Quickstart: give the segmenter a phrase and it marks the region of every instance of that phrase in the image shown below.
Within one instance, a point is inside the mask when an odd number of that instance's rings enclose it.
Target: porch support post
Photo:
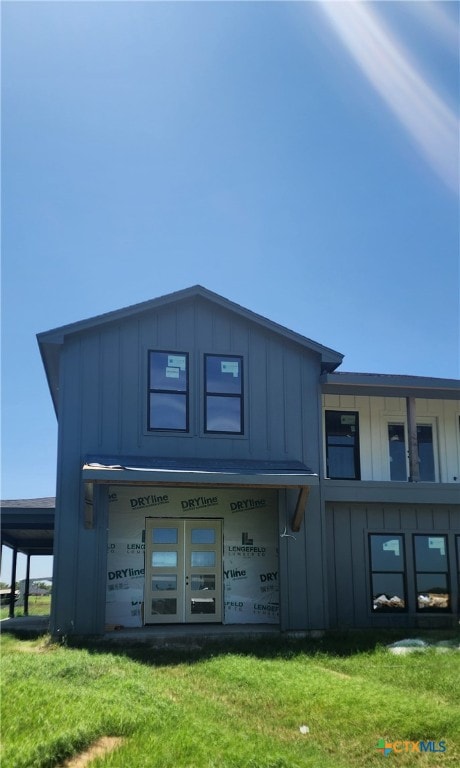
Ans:
[[[308,486],[304,486],[300,489],[299,493],[294,514],[291,525],[292,532],[299,532],[304,516],[306,506],[308,498],[310,487]]]
[[[30,583],[30,553],[27,554],[26,575],[25,585],[24,602],[24,616],[28,616],[29,599]]]
[[[12,565],[11,580],[11,589],[9,605],[9,618],[14,618],[14,614],[16,591],[16,578],[17,556],[17,549],[15,546],[13,549]]]
[[[418,450],[415,397],[407,397],[406,399],[408,434],[409,473],[409,482],[420,482],[420,463]]]

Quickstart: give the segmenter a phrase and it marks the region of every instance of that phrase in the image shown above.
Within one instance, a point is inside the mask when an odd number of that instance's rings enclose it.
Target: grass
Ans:
[[[50,615],[51,597],[46,595],[44,596],[29,596],[28,615]],[[8,618],[9,614],[9,605],[5,605],[0,607],[0,619]],[[15,603],[15,617],[19,617],[24,615],[23,606],[19,606]]]
[[[460,766],[460,710],[457,685],[460,678],[460,652],[451,649],[442,654],[435,650],[394,657],[373,636],[357,633],[320,640],[252,640],[179,649],[93,645],[74,647],[52,644],[46,638],[23,640],[4,634],[2,644],[3,768],[53,768],[103,736],[126,737],[121,748],[93,761],[91,767],[148,768],[360,768],[380,766],[385,758],[402,766]],[[446,742],[446,753],[404,753],[384,758],[375,748],[377,739]],[[383,644],[396,638],[391,633],[379,635]],[[310,733],[303,735],[298,728],[307,724]]]

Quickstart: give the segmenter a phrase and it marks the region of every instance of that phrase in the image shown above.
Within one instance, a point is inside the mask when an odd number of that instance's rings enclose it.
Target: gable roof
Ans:
[[[37,334],[37,338],[55,408],[57,413],[57,401],[60,353],[66,337],[91,330],[169,306],[169,305],[199,298],[214,304],[235,314],[240,317],[303,347],[320,355],[322,370],[332,372],[341,364],[343,357],[341,353],[316,342],[219,295],[199,285],[191,287],[147,301]]]

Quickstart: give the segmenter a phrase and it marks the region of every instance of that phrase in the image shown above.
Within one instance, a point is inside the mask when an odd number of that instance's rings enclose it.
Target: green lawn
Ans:
[[[372,637],[357,634],[315,641],[269,640],[164,650],[142,647],[72,647],[50,644],[46,639],[20,640],[4,634],[2,642],[2,698],[3,768],[53,768],[69,756],[80,752],[101,736],[124,736],[126,741],[117,750],[92,762],[90,766],[115,766],[123,768],[363,768],[386,765],[431,767],[460,765],[460,709],[457,689],[460,678],[460,652],[435,650],[394,657]],[[380,737],[389,741],[445,741],[445,753],[392,753],[387,759],[375,748]],[[395,640],[394,635],[381,637],[383,643]],[[305,735],[299,729],[304,725],[310,729]]]
[[[49,615],[50,611],[51,600],[51,596],[29,596],[28,615]],[[9,605],[4,605],[0,607],[0,619],[8,618],[9,613]],[[15,607],[15,617],[24,616],[24,611],[23,606],[18,606],[16,602]]]

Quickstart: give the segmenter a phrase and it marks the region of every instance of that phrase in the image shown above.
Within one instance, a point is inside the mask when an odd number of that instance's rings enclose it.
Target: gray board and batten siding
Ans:
[[[456,609],[459,599],[458,580],[455,576],[455,532],[460,534],[460,505],[453,503],[443,505],[414,503],[410,504],[378,503],[327,501],[326,507],[329,607],[330,627],[335,628],[370,627],[399,627],[418,626],[423,627],[458,626],[458,615]],[[444,613],[424,613],[417,611],[413,538],[417,534],[445,537],[448,558],[452,566],[453,575],[450,586],[451,611]],[[384,613],[376,612],[372,607],[369,538],[373,534],[400,537],[404,549],[407,610]]]
[[[366,428],[373,440],[361,443],[360,450],[381,445],[382,419],[377,399],[430,398],[452,401],[459,398],[458,381],[415,377],[336,373],[342,355],[200,287],[196,287],[40,334],[38,340],[54,406],[58,417],[58,460],[55,539],[55,567],[51,629],[53,633],[99,634],[104,631],[107,577],[107,532],[110,520],[109,491],[118,485],[165,486],[165,476],[108,473],[83,468],[86,457],[112,457],[114,464],[126,464],[130,456],[145,461],[168,459],[178,464],[177,484],[183,488],[209,486],[209,471],[213,462],[240,463],[241,487],[263,488],[262,474],[247,481],[243,467],[253,463],[301,464],[309,475],[296,488],[291,480],[277,484],[279,538],[280,628],[285,631],[342,627],[438,625],[455,621],[458,605],[458,554],[455,537],[460,535],[460,513],[455,456],[442,474],[443,482],[421,483],[386,482],[380,468],[359,482],[325,478],[325,443],[322,420],[322,397],[339,399],[339,407],[325,401],[324,408],[345,408],[344,397],[355,396],[353,410],[361,410],[362,439]],[[151,351],[188,356],[189,419],[187,432],[148,431],[149,357]],[[204,377],[205,354],[242,359],[244,428],[242,434],[206,433],[204,425]],[[413,537],[432,535],[434,546],[446,542],[450,565],[451,611],[432,615],[416,609]],[[405,611],[375,612],[372,603],[368,536],[389,534],[405,551]],[[438,426],[451,435],[445,446],[460,446],[458,419],[453,402]],[[299,487],[309,486],[308,502],[299,531],[290,527],[300,499]],[[186,469],[194,463],[205,467],[193,483]],[[216,475],[216,487],[235,486],[223,473]]]
[[[343,356],[197,287],[166,298],[45,333],[38,337],[59,422],[58,439],[57,515],[55,537],[56,546],[52,632],[90,634],[103,632],[104,622],[108,505],[106,485],[94,486],[94,527],[86,528],[82,525],[84,489],[81,472],[85,455],[96,454],[174,457],[300,461],[318,475],[320,471],[320,394],[318,383],[322,370],[334,370]],[[311,489],[304,525],[295,539],[280,538],[281,625],[285,630],[327,625],[324,522],[317,488]],[[147,423],[148,350],[189,353],[190,428],[187,434],[148,432]],[[203,356],[210,353],[243,356],[245,429],[242,435],[211,435],[204,432],[202,385]],[[279,522],[281,533],[296,504],[296,491],[279,490]]]

